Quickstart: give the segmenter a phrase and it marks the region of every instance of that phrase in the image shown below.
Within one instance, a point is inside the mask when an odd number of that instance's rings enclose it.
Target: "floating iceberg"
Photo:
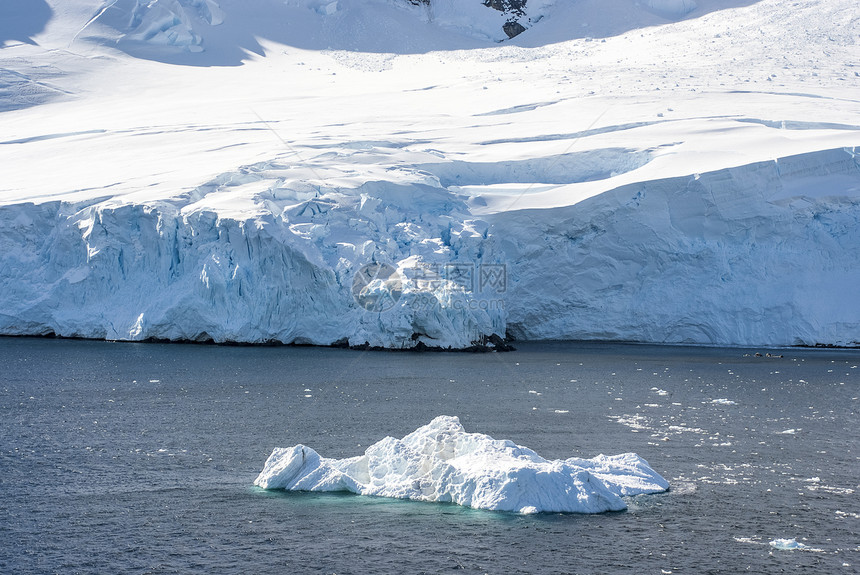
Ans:
[[[728,399],[726,398],[717,398],[710,401],[711,404],[725,405],[729,406],[736,405],[736,402]]]
[[[282,489],[294,491],[344,491],[365,495],[438,502],[450,502],[469,507],[526,513],[549,512],[599,513],[627,509],[623,497],[667,491],[669,484],[640,457],[631,453],[613,456],[601,455],[591,459],[546,460],[530,449],[506,440],[497,440],[484,434],[467,433],[457,417],[440,416],[401,439],[387,437],[369,447],[363,455],[344,459],[323,458],[311,448],[300,444],[290,448],[275,448],[254,484],[265,489]]]

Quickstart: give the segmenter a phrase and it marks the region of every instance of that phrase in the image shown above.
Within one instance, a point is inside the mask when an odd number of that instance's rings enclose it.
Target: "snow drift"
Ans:
[[[475,508],[526,513],[547,512],[597,513],[627,509],[623,497],[667,491],[669,484],[637,455],[600,456],[590,459],[546,460],[533,451],[507,440],[496,440],[486,435],[466,432],[456,417],[441,416],[400,439],[388,437],[369,447],[363,455],[340,460],[325,458],[309,447],[300,444],[290,448],[275,448],[254,484],[266,489],[282,489],[294,491],[344,491],[365,495],[435,502],[449,502]]]

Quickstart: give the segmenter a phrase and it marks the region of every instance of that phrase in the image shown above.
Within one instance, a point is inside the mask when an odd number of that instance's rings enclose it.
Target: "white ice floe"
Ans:
[[[600,455],[592,459],[546,460],[530,449],[506,440],[497,440],[483,434],[466,432],[457,417],[440,416],[401,439],[387,437],[369,447],[363,455],[344,459],[326,459],[309,447],[300,444],[290,448],[275,448],[254,484],[266,489],[281,489],[293,491],[344,491],[366,495],[436,502],[450,502],[469,507],[526,513],[549,512],[599,513],[626,509],[624,497],[666,491],[670,484],[637,455],[630,453],[613,456]]]
[[[806,548],[806,545],[798,542],[793,538],[791,539],[775,539],[770,542],[770,546],[780,550],[797,550]]]
[[[797,541],[793,538],[789,539],[784,539],[778,538],[769,542],[770,546],[778,550],[786,551],[801,550],[813,552],[824,552],[824,549],[813,548]]]

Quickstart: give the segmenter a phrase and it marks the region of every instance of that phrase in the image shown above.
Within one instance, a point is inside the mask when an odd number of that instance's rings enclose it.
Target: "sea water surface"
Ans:
[[[860,573],[860,351],[787,349],[756,357],[756,350],[571,343],[520,344],[517,352],[501,354],[370,352],[315,348],[116,343],[0,337],[0,573],[336,573],[340,574],[513,573]],[[390,500],[350,495],[266,492],[251,484],[273,448],[305,443],[327,457],[351,457],[387,435],[401,437],[440,414],[458,415],[468,431],[512,440],[550,459],[636,452],[672,483],[668,493],[630,499],[628,511],[596,515],[550,514],[522,515],[466,509],[453,505]],[[769,542],[792,538],[806,548],[781,551]]]

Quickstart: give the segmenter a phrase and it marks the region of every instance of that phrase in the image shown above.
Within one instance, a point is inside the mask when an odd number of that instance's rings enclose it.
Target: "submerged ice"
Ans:
[[[281,489],[293,491],[343,491],[366,495],[435,502],[449,502],[473,508],[529,513],[544,512],[598,513],[626,509],[623,497],[667,491],[669,484],[640,457],[633,453],[584,459],[546,460],[532,450],[507,440],[497,440],[483,434],[466,432],[457,417],[441,416],[400,439],[387,437],[369,447],[363,455],[344,459],[325,458],[309,447],[300,444],[289,448],[275,448],[254,484],[265,489]]]

